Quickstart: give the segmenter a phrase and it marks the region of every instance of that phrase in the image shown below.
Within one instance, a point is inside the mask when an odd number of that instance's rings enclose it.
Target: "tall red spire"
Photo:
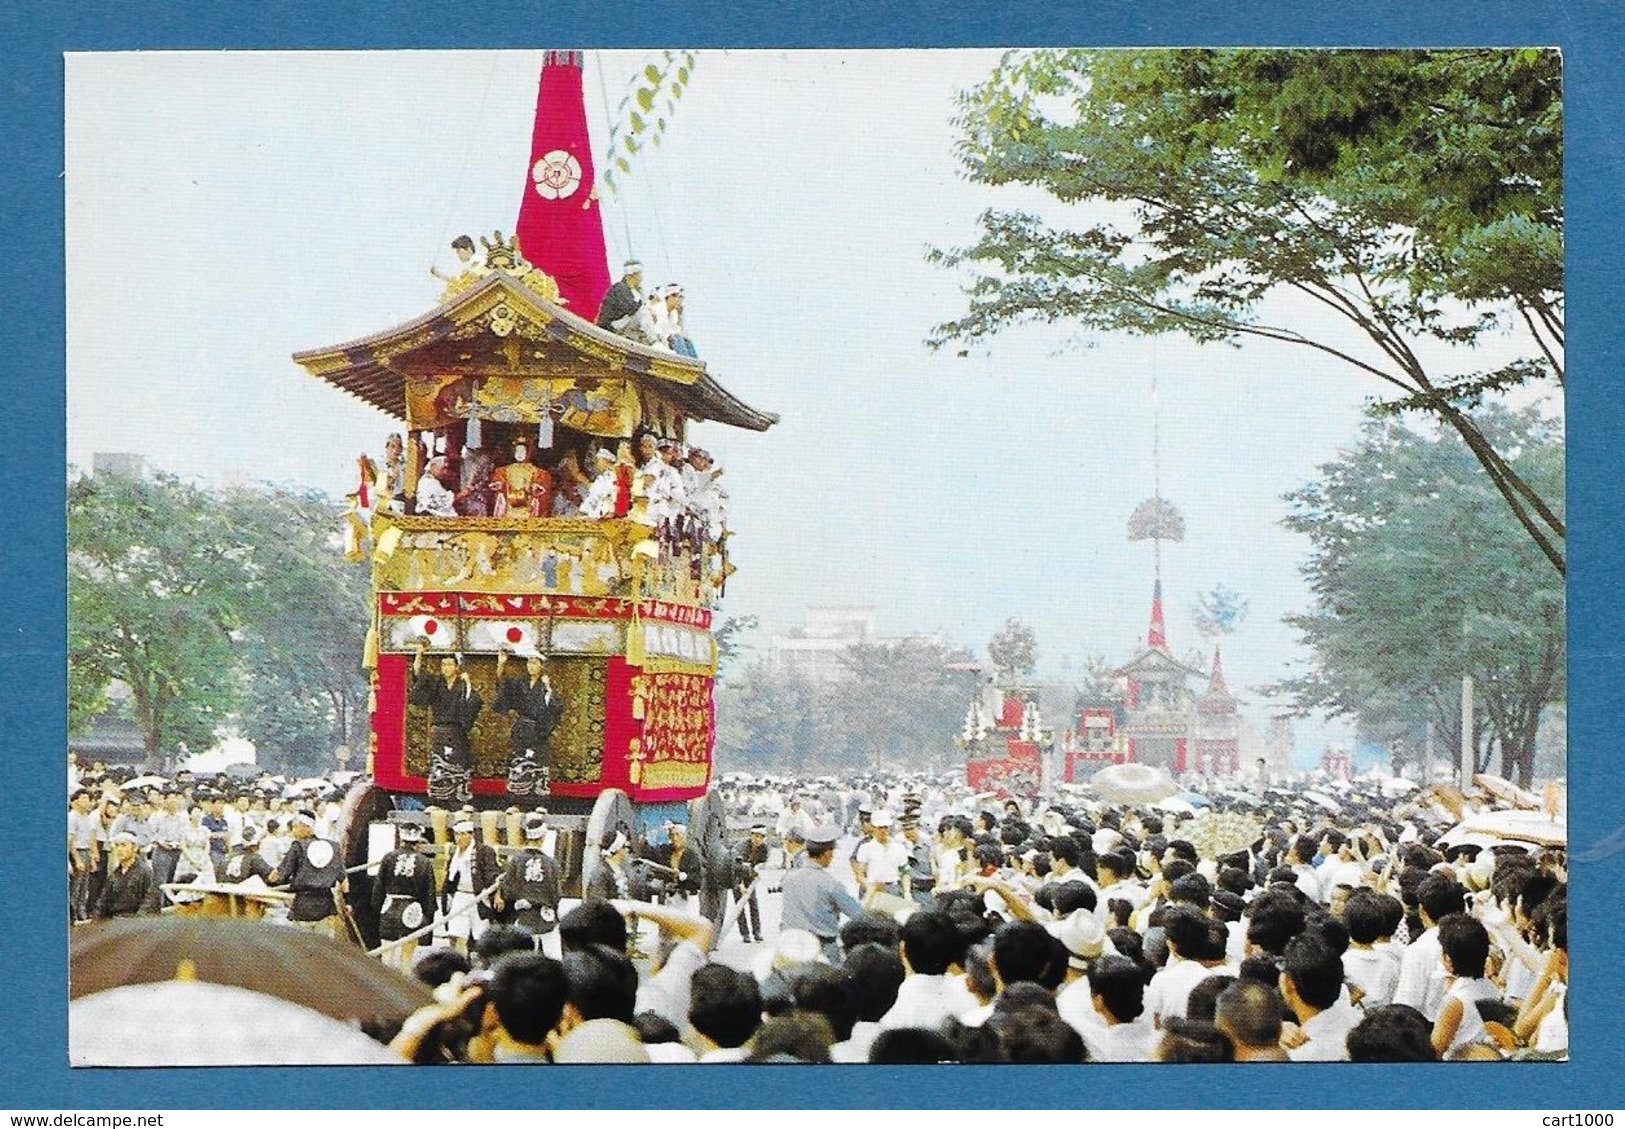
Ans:
[[[569,312],[593,320],[610,282],[604,233],[582,91],[583,52],[547,51],[541,73],[530,156],[516,228],[519,251],[527,261],[555,279]]]
[[[1228,693],[1223,673],[1219,647],[1216,643],[1210,679],[1209,692]]]
[[[1160,578],[1154,580],[1154,586],[1150,626],[1147,639],[1148,647],[1166,651],[1167,645]]]

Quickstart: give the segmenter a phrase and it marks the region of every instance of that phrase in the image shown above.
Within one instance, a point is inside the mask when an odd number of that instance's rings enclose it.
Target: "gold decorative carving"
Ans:
[[[649,374],[656,378],[683,385],[691,385],[697,382],[703,370],[657,358],[650,358],[649,363]]]
[[[574,350],[598,359],[615,368],[621,368],[626,365],[628,357],[627,352],[579,333],[572,332],[566,334],[565,340]]]

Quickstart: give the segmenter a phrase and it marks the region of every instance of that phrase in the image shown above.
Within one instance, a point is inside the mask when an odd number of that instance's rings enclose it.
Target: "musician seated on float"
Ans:
[[[636,329],[639,316],[645,305],[642,289],[642,264],[634,260],[629,260],[624,264],[622,278],[609,288],[601,302],[595,322],[600,327],[624,335]]]
[[[451,473],[449,462],[444,456],[436,456],[430,460],[418,481],[416,493],[416,513],[421,516],[450,517],[458,516],[455,506],[456,496],[451,486],[455,479]]]
[[[608,448],[599,448],[594,455],[594,476],[580,509],[580,516],[591,519],[600,520],[627,516],[630,504],[630,476],[624,471],[629,471]]]
[[[681,356],[697,358],[697,352],[692,341],[688,336],[684,322],[684,292],[680,285],[673,283],[666,286],[662,292],[664,301],[664,311],[661,342],[672,352]]]

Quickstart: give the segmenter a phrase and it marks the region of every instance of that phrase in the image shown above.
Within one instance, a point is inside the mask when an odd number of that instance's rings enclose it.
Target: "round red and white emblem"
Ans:
[[[563,150],[554,150],[546,154],[533,165],[532,174],[537,193],[545,199],[559,199],[568,198],[576,192],[581,182],[582,174],[580,163],[574,156]]]

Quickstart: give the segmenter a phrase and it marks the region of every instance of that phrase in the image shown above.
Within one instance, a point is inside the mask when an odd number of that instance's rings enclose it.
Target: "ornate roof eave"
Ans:
[[[505,271],[492,271],[442,304],[415,319],[375,334],[324,348],[295,352],[292,359],[306,371],[400,420],[405,420],[405,365],[415,353],[449,338],[454,332],[503,305],[556,342],[588,361],[600,376],[631,375],[644,380],[672,399],[689,418],[762,431],[777,423],[779,416],[752,408],[712,379],[703,362],[642,345],[602,328],[541,297]]]
[[[1176,669],[1187,676],[1202,678],[1207,677],[1206,673],[1189,666],[1175,658],[1168,651],[1155,647],[1147,647],[1127,663],[1112,673],[1118,677],[1131,674],[1142,667],[1150,665]]]

